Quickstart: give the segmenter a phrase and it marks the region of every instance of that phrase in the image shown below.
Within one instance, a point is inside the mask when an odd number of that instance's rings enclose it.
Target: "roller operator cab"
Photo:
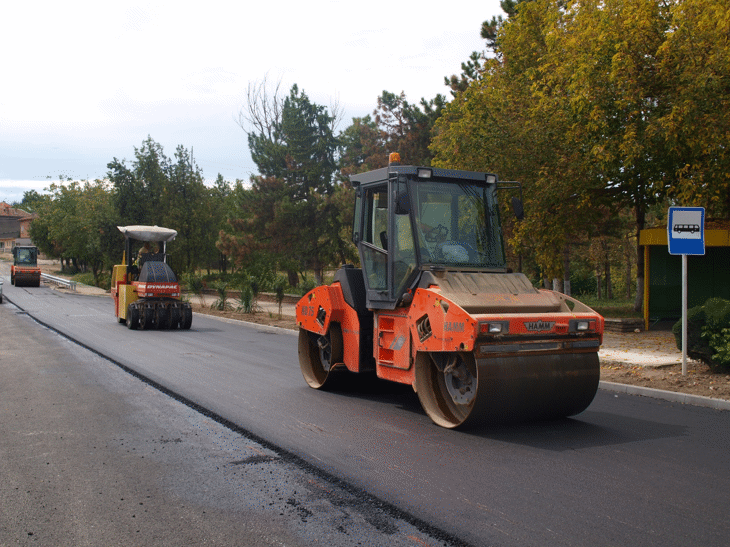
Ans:
[[[119,226],[118,228],[125,236],[125,247],[122,263],[114,266],[113,270],[111,291],[115,307],[115,315],[120,323],[125,323],[129,329],[190,329],[192,321],[192,306],[180,299],[180,286],[174,273],[167,263],[166,244],[175,239],[177,232],[171,229],[154,226]],[[137,251],[133,245],[143,245]]]
[[[33,246],[15,246],[12,251],[13,257],[13,264],[11,267],[11,284],[17,286],[23,286],[40,287],[41,271],[37,263],[38,255],[37,247]]]
[[[305,380],[312,388],[327,388],[338,374],[376,371],[377,377],[413,386],[426,413],[438,425],[451,428],[482,423],[563,417],[580,413],[592,402],[598,387],[600,371],[598,352],[603,336],[604,319],[587,306],[561,293],[535,289],[525,275],[511,272],[506,265],[498,202],[499,189],[519,187],[517,183],[500,183],[494,174],[401,165],[395,161],[385,168],[350,177],[356,193],[353,241],[357,245],[362,268],[345,265],[336,272],[333,284],[312,289],[297,303],[300,366]],[[521,200],[513,199],[516,214],[521,218]]]

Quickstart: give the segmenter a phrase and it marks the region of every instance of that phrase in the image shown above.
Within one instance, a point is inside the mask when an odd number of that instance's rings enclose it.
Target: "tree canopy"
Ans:
[[[483,59],[478,71],[467,66],[462,78],[453,80],[455,96],[438,121],[432,147],[437,165],[462,166],[497,172],[503,177],[523,180],[530,217],[517,232],[513,243],[525,250],[529,246],[548,275],[554,275],[563,268],[557,257],[562,247],[606,230],[605,220],[625,208],[633,209],[636,233],[644,227],[647,212],[658,203],[671,198],[683,205],[702,205],[719,215],[727,216],[727,133],[728,9],[727,0],[590,0],[586,1],[534,0],[510,5],[509,18],[484,25],[497,32],[487,41],[495,56]],[[643,287],[643,254],[637,254],[637,287]],[[637,290],[637,309],[642,298]]]

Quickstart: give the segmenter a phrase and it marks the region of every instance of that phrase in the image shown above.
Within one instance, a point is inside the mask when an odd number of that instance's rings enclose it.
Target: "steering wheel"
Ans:
[[[448,233],[448,229],[440,223],[438,226],[424,233],[424,237],[427,242],[432,243],[436,243],[445,240]]]

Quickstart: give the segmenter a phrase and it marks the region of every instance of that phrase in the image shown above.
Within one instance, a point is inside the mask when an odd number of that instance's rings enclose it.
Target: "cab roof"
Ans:
[[[124,237],[141,241],[158,242],[168,242],[174,240],[177,235],[177,231],[172,229],[157,226],[135,225],[128,226],[118,226],[118,229],[126,236]]]

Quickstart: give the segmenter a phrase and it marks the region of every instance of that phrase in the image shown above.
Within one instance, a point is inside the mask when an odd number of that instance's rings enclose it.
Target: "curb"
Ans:
[[[702,396],[662,390],[626,384],[622,384],[611,382],[599,381],[599,389],[620,393],[649,397],[682,404],[688,404],[720,410],[730,411],[730,401]]]

